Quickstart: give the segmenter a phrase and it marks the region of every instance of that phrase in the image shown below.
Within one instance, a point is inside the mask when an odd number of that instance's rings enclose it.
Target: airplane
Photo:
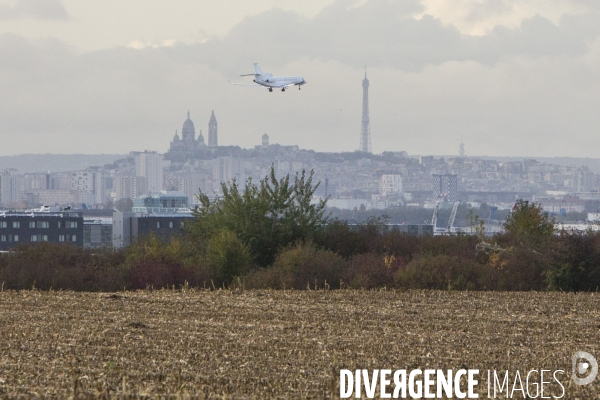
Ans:
[[[275,88],[280,88],[283,93],[288,87],[297,85],[301,90],[301,85],[308,83],[301,77],[295,76],[275,77],[270,73],[263,73],[257,63],[254,63],[255,74],[244,74],[239,76],[255,76],[253,81],[257,84],[249,84],[233,83],[229,80],[229,84],[241,86],[259,87],[263,86],[268,88],[270,93]]]

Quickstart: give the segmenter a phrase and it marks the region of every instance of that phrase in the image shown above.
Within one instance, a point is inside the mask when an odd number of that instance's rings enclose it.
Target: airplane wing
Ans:
[[[253,87],[262,88],[263,86],[256,84],[248,84],[236,83],[232,83],[232,82],[228,80],[228,83],[232,85],[240,86]]]

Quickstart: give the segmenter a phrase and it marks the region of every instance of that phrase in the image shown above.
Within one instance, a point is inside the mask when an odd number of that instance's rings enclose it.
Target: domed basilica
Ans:
[[[218,126],[215,115],[213,110],[208,125],[208,144],[205,144],[204,137],[200,129],[197,139],[195,136],[196,132],[195,127],[193,122],[190,118],[190,114],[188,110],[187,118],[184,122],[181,132],[181,139],[176,130],[176,132],[173,139],[170,144],[170,148],[167,154],[165,155],[167,159],[180,160],[199,157],[209,149],[218,146]]]

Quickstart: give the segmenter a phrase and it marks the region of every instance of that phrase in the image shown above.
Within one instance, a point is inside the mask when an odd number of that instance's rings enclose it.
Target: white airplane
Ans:
[[[275,88],[279,88],[284,92],[288,87],[297,85],[301,90],[301,85],[308,83],[301,77],[295,76],[275,77],[270,73],[263,73],[257,63],[254,63],[255,74],[245,74],[239,76],[255,76],[253,81],[257,84],[249,84],[233,83],[229,81],[229,83],[233,85],[257,87],[263,86],[268,88],[270,93]]]

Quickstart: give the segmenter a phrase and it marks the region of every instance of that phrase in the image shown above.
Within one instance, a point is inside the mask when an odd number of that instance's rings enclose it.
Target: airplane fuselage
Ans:
[[[302,77],[296,76],[287,76],[275,77],[270,73],[264,73],[260,68],[257,63],[254,63],[255,74],[244,74],[240,76],[254,76],[254,83],[268,88],[271,93],[275,87],[282,90],[280,91],[285,91],[287,87],[296,86],[300,87],[307,83]],[[234,83],[228,82],[233,85],[250,86],[257,86],[253,85],[247,85],[239,83]]]
[[[271,88],[282,88],[290,86],[298,85],[302,85],[306,83],[306,82],[302,77],[294,76],[275,77],[266,75],[256,76],[254,82],[263,86]]]

